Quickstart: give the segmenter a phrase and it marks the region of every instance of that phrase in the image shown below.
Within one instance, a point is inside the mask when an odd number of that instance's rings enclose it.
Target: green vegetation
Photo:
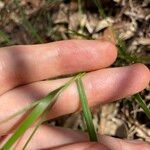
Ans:
[[[112,33],[114,34],[114,38],[115,37],[117,42],[118,42],[116,46],[118,47],[119,51],[120,57],[126,61],[128,63],[134,63],[138,62],[138,58],[135,55],[133,56],[127,53],[126,50],[125,42],[121,39],[118,37],[117,36],[115,29],[114,30],[113,26],[111,26]],[[150,110],[144,102],[144,101],[141,97],[139,92],[137,95],[136,93],[133,97],[135,98],[139,105],[143,110],[149,119],[150,117]],[[96,5],[97,6],[101,16],[105,19],[106,17],[106,15],[103,9],[102,3],[100,3],[102,1],[99,1],[99,4],[98,1],[99,0],[92,0]]]
[[[90,109],[88,105],[87,99],[83,84],[81,78],[85,73],[79,73],[79,74],[75,76],[63,86],[51,92],[45,97],[27,106],[6,119],[1,121],[0,124],[4,123],[23,113],[27,112],[29,110],[31,111],[24,120],[23,120],[14,133],[8,140],[4,145],[2,149],[5,150],[11,149],[11,148],[16,141],[24,134],[27,129],[37,121],[39,122],[37,122],[33,131],[29,138],[27,140],[26,144],[25,144],[23,149],[26,149],[28,144],[40,125],[44,122],[47,115],[51,108],[54,104],[56,102],[57,98],[61,92],[65,90],[69,85],[76,81],[79,95],[81,103],[83,114],[83,116],[87,130],[89,134],[89,139],[92,141],[98,141],[98,138],[96,134],[92,120],[92,115]],[[132,55],[127,52],[125,43],[122,39],[118,38],[115,29],[111,26],[112,31],[114,34],[116,38],[117,43],[116,46],[118,47],[119,51],[119,58],[123,60],[128,64],[134,63],[137,62],[141,62],[144,58],[143,59],[136,56],[137,55]],[[34,38],[35,38],[37,43],[43,43],[44,41],[40,35],[39,35],[37,30],[28,20],[23,8],[19,5],[19,1],[18,0],[14,0],[16,5],[19,10],[22,20],[22,24],[23,26],[30,35]],[[142,98],[139,93],[132,96],[143,110],[149,119],[150,119],[150,110]],[[95,5],[97,6],[99,14],[100,14],[103,19],[107,18],[107,17],[103,8],[101,1],[97,0],[92,0]],[[69,30],[68,33],[76,35],[86,39],[93,39],[87,35],[78,32],[73,30]],[[12,44],[12,42],[5,32],[4,32],[0,30],[0,36],[3,37],[4,41],[8,44]],[[82,1],[78,0],[78,10],[80,14],[83,14]],[[53,2],[54,4],[54,0],[49,0],[46,2],[50,3]],[[144,60],[149,61],[149,57]],[[49,17],[50,21],[51,21],[50,15]]]
[[[98,141],[98,140],[94,126],[92,119],[92,115],[88,105],[87,99],[84,88],[81,78],[78,78],[76,82],[77,84],[78,91],[80,98],[80,100],[82,105],[83,115],[84,120],[85,118],[86,127],[87,125],[87,130],[89,134],[90,141]]]

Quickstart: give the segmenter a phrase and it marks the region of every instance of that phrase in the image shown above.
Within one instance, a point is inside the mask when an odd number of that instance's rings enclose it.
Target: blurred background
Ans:
[[[117,44],[120,38],[123,42],[125,53],[119,53],[117,61],[112,66],[122,66],[127,65],[132,62],[132,59],[145,64],[149,67],[150,65],[150,0],[76,0],[4,0],[0,0],[0,47],[1,47],[19,44],[32,44],[52,42],[54,41],[72,39],[107,39]],[[132,96],[126,99],[93,108],[93,120],[96,128],[99,133],[121,138],[136,139],[150,141],[150,121]],[[85,130],[82,121],[81,113],[76,113],[47,122],[53,125],[62,126],[69,128],[76,129]],[[147,105],[150,109],[150,86],[140,93]],[[113,35],[112,28],[116,30],[117,40]],[[131,61],[127,61],[129,57]]]

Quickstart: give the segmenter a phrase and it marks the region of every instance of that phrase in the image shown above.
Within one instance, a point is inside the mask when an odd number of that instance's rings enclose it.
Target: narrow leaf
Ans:
[[[5,43],[8,44],[12,44],[13,43],[6,33],[4,31],[0,30],[0,37],[2,37],[3,38]]]
[[[32,138],[40,126],[46,119],[47,116],[49,112],[49,110],[47,110],[41,118],[37,125],[35,127],[33,131],[27,140],[22,150],[25,150],[27,147]]]
[[[43,117],[41,115],[48,109],[50,109],[53,105],[55,103],[56,99],[63,90],[64,90],[73,82],[79,77],[83,76],[84,74],[85,73],[80,73],[74,77],[66,83],[66,84],[51,92],[45,97],[42,99],[40,101],[35,107],[32,111],[19,126],[16,130],[15,132],[4,145],[2,149],[2,150],[6,150],[10,149],[13,145],[25,132],[32,124],[36,122],[36,121],[39,117]],[[29,140],[30,142],[30,139]],[[27,142],[28,144],[28,141]]]
[[[23,148],[23,150],[25,150],[27,146],[36,132],[37,130],[44,121],[45,121],[50,109],[49,107],[48,107],[41,119],[34,129],[32,133],[25,144]],[[68,87],[77,77],[81,77],[86,73],[81,73],[76,76],[74,77],[76,78],[74,78],[67,83],[65,84],[64,89]]]
[[[20,125],[16,130],[15,132],[6,143],[3,147],[2,150],[6,150],[10,149],[13,144],[19,139],[32,124],[35,123],[35,122],[43,113],[48,106],[53,104],[55,99],[59,92],[63,87],[61,87],[53,91],[47,96],[44,98],[42,100],[32,111],[27,117]]]
[[[130,55],[126,50],[126,46],[124,41],[118,37],[114,28],[112,27],[114,26],[110,26],[113,33],[114,33],[114,38],[115,36],[117,40],[115,41],[118,41],[117,45],[119,52],[121,58],[123,59],[128,63],[133,63],[140,62],[140,59],[135,55]],[[144,101],[141,97],[139,93],[132,96],[136,99],[137,102],[144,111],[147,116],[148,116],[149,119],[150,117],[150,110],[147,106]],[[104,19],[106,18],[106,14],[102,6],[102,5],[101,1],[103,0],[99,0],[99,2],[98,4],[98,0],[92,0],[98,8],[100,13],[101,13],[101,17],[102,15]]]
[[[93,39],[87,35],[86,35],[82,33],[80,33],[76,31],[70,29],[66,32],[69,34],[70,34],[74,35],[79,36],[85,39]]]
[[[103,8],[102,4],[100,0],[92,0],[98,9],[100,15],[104,18],[106,18],[106,15],[103,9]]]
[[[76,81],[79,95],[82,106],[83,112],[83,116],[85,120],[87,128],[87,130],[89,134],[90,141],[98,141],[98,140],[94,126],[92,119],[91,111],[90,110],[87,102],[87,98],[85,92],[82,81],[79,77]]]
[[[145,102],[140,95],[141,94],[136,94],[133,96],[136,101],[139,105],[144,111],[148,118],[150,119],[150,110],[147,106]]]
[[[8,121],[23,113],[31,109],[37,105],[40,101],[41,100],[34,102],[26,106],[20,110],[13,114],[7,118],[5,118],[5,119],[0,121],[0,125],[7,122]]]
[[[37,30],[30,22],[27,18],[27,16],[25,12],[23,7],[21,7],[19,3],[20,3],[20,0],[14,0],[14,2],[19,10],[20,16],[22,19],[23,26],[26,30],[26,31],[30,33],[30,35],[36,39],[38,43],[43,43],[44,42],[40,35],[38,34]]]

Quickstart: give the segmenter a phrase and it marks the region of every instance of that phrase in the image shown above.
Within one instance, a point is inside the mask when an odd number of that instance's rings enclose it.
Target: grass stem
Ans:
[[[82,105],[83,115],[87,128],[88,133],[89,135],[90,141],[98,141],[98,137],[97,137],[93,122],[92,117],[92,115],[90,109],[88,105],[87,99],[84,88],[81,78],[78,78],[76,81],[79,95],[80,99]]]

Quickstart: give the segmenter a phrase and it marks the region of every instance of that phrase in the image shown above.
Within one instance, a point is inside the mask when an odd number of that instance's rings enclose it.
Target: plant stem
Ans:
[[[94,126],[92,119],[92,115],[88,105],[87,99],[84,88],[81,78],[78,78],[76,81],[78,89],[78,91],[80,99],[82,105],[83,113],[83,117],[84,117],[87,128],[88,133],[89,135],[90,141],[98,141],[98,140]]]
[[[137,94],[133,95],[134,98],[139,105],[144,111],[148,118],[150,119],[150,110],[147,106],[145,102],[140,95],[141,94]]]

